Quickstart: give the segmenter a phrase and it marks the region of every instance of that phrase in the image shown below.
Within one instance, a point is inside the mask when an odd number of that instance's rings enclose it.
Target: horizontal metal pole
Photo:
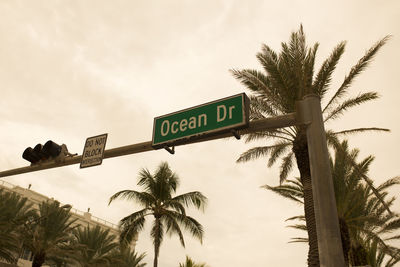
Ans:
[[[290,113],[290,114],[268,118],[258,120],[249,122],[249,128],[237,131],[241,135],[252,133],[265,130],[280,128],[298,125],[299,123],[296,119],[295,113]],[[81,163],[82,155],[72,157],[67,157],[61,162],[47,162],[0,172],[0,177],[4,177],[47,169],[60,167],[70,165]],[[139,143],[110,149],[104,151],[104,159],[150,151],[155,150],[152,146],[152,141]],[[178,146],[201,142],[223,138],[232,137],[232,133],[225,133],[213,136],[209,136],[199,140],[188,141],[184,143],[177,145]]]

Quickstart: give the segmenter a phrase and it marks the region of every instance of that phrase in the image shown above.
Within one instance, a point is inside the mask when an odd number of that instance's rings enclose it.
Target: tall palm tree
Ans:
[[[110,229],[102,229],[98,224],[94,227],[89,227],[89,225],[85,227],[80,227],[74,230],[75,241],[73,242],[77,249],[77,258],[80,266],[84,267],[105,266],[110,266],[111,262],[114,260],[113,251],[118,247],[118,243],[116,243],[116,236],[110,233]]]
[[[261,119],[266,117],[287,114],[295,111],[296,101],[301,100],[306,94],[317,94],[323,101],[328,94],[333,73],[339,60],[345,50],[345,42],[339,43],[333,50],[331,54],[322,64],[318,72],[314,75],[315,59],[319,43],[314,44],[311,49],[307,46],[305,35],[301,26],[299,31],[291,34],[289,43],[281,43],[282,50],[279,54],[266,45],[262,45],[262,51],[256,55],[265,72],[250,69],[238,70],[232,70],[232,74],[253,93],[251,97],[250,116],[251,120]],[[295,158],[300,174],[300,179],[304,189],[304,206],[309,242],[308,266],[319,266],[318,245],[317,241],[308,152],[305,126],[293,126],[287,128],[263,131],[247,135],[246,142],[262,139],[276,141],[273,145],[252,148],[245,152],[239,157],[238,162],[244,162],[269,155],[268,166],[272,166],[281,157],[282,161],[280,167],[280,182],[284,181],[293,167],[293,162]],[[371,47],[361,59],[353,66],[343,82],[328,101],[323,109],[324,122],[328,122],[341,116],[343,112],[353,107],[378,98],[378,94],[374,92],[361,93],[354,97],[346,97],[351,84],[358,75],[367,67],[381,47],[386,43],[389,37],[385,37]],[[328,140],[336,135],[362,132],[372,130],[387,130],[373,127],[354,129],[337,132],[329,132]]]
[[[20,229],[24,224],[34,213],[32,209],[32,204],[28,203],[26,198],[22,198],[22,197],[13,192],[8,192],[3,189],[0,189],[0,255],[0,259],[4,260],[11,263],[16,263],[20,250],[21,246],[20,237]]]
[[[372,191],[371,187],[365,183],[360,174],[360,170],[365,176],[373,160],[373,156],[369,156],[357,164],[358,168],[353,165],[359,153],[357,149],[349,151],[347,141],[343,141],[336,149],[335,154],[335,160],[331,159],[331,165],[337,209],[340,225],[343,249],[346,263],[355,266],[368,265],[374,266],[380,261],[376,258],[373,262],[371,255],[376,255],[373,251],[374,247],[378,246],[380,257],[387,255],[395,260],[398,256],[398,249],[389,246],[386,241],[400,238],[400,236],[393,236],[391,232],[400,230],[400,217],[393,212],[389,213],[386,206],[392,206],[395,198],[385,199],[388,195],[386,190],[392,186],[400,184],[400,178],[396,177],[388,180],[376,188],[385,202],[386,207],[375,195]],[[304,197],[304,192],[303,187],[299,179],[294,180],[287,180],[282,185],[273,187],[266,185],[265,188],[297,202],[301,204]],[[306,230],[306,226],[302,224],[297,224],[292,226],[297,229]],[[307,238],[294,238],[292,242],[302,242],[307,241]],[[287,219],[290,220],[297,219],[304,220],[304,216],[297,216]]]
[[[180,267],[207,267],[205,263],[195,263],[190,257],[186,256],[186,261],[184,263],[180,263],[179,266]]]
[[[46,201],[41,203],[40,202],[37,216],[31,219],[26,223],[23,234],[24,238],[23,237],[24,246],[32,252],[33,258],[32,267],[41,267],[48,257],[61,254],[68,248],[68,244],[72,241],[72,232],[74,228],[73,225],[77,219],[71,219],[70,205],[60,206],[60,202],[49,200]]]
[[[203,234],[203,228],[201,224],[193,218],[187,215],[185,207],[193,206],[199,209],[203,209],[207,199],[201,192],[195,191],[176,196],[173,196],[179,185],[179,178],[170,168],[167,162],[162,162],[153,175],[146,169],[142,169],[139,174],[139,180],[137,185],[144,187],[144,191],[128,190],[124,190],[116,193],[110,199],[109,204],[118,198],[130,200],[134,200],[144,208],[131,214],[123,218],[119,223],[121,231],[120,237],[120,241],[129,243],[136,234],[143,229],[145,221],[147,216],[154,216],[151,232],[151,236],[154,246],[154,267],[157,267],[160,246],[163,240],[164,233],[177,234],[182,246],[185,247],[184,239],[181,228],[182,226],[191,233],[191,235],[198,239],[202,242]]]

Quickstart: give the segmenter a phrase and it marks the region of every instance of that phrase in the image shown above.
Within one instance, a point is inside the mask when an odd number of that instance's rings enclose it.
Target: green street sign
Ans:
[[[189,140],[197,140],[212,135],[228,132],[234,129],[240,129],[248,126],[249,118],[249,100],[245,93],[235,95],[186,109],[154,118],[152,146],[158,148],[184,143]]]

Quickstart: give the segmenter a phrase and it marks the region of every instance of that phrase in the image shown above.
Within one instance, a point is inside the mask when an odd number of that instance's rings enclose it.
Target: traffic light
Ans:
[[[28,161],[32,163],[32,165],[44,162],[56,160],[63,158],[67,155],[71,155],[68,151],[66,146],[65,144],[61,145],[61,146],[50,140],[49,140],[42,146],[41,144],[37,144],[33,149],[30,147],[26,148],[23,153],[21,157]]]
[[[50,157],[54,158],[58,156],[61,153],[62,147],[50,140],[46,142],[41,151],[45,156],[49,158]]]
[[[29,147],[25,149],[22,155],[22,157],[33,164],[34,164],[40,161],[40,157],[36,151],[30,147]]]

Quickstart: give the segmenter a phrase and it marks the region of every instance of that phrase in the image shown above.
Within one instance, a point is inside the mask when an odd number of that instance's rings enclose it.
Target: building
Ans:
[[[92,215],[89,210],[85,212],[72,208],[70,210],[73,219],[77,219],[75,223],[84,226],[88,225],[92,227],[97,225],[104,229],[110,229],[110,233],[111,233],[117,236],[119,235],[119,231],[117,225]],[[44,201],[51,200],[55,200],[46,196],[34,191],[29,188],[23,188],[4,181],[0,180],[0,188],[4,188],[4,189],[9,191],[14,192],[28,199],[33,204],[33,208],[38,208],[39,204]],[[19,260],[18,261],[18,267],[31,267],[32,263],[32,257],[31,252],[27,250],[22,252]],[[135,242],[131,245],[133,249],[135,246]],[[0,266],[4,266],[2,264],[0,261]],[[4,265],[5,266],[9,265]]]

